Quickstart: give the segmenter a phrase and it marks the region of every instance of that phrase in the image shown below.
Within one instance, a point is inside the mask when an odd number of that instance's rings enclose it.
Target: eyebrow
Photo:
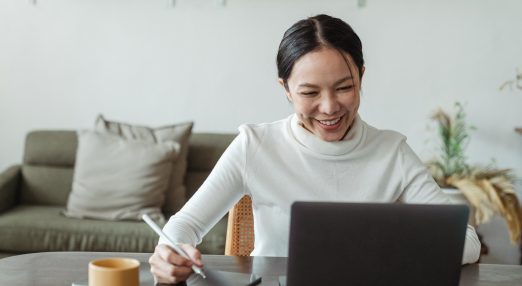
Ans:
[[[347,76],[347,77],[342,78],[338,80],[334,83],[334,86],[339,84],[345,81],[353,79],[352,78],[351,76]],[[309,83],[301,83],[303,84],[299,84],[298,87],[306,87],[315,88],[319,86]]]

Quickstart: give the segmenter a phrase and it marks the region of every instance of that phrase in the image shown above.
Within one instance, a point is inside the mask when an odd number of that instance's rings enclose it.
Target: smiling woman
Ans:
[[[280,79],[280,83],[284,86],[286,95],[293,104],[301,125],[309,131],[325,141],[341,141],[347,133],[356,116],[360,100],[359,94],[360,86],[357,73],[351,73],[358,68],[353,66],[350,55],[329,47],[321,47],[317,51],[311,52],[301,57],[294,65],[294,69],[287,81]]]
[[[195,247],[210,228],[238,201],[246,195],[251,197],[254,222],[254,248],[251,255],[266,256],[287,256],[291,205],[296,201],[319,201],[436,204],[449,203],[449,199],[441,191],[424,165],[409,147],[404,136],[394,131],[379,130],[364,122],[358,115],[360,100],[361,79],[365,69],[361,41],[349,25],[340,19],[325,15],[318,15],[297,22],[286,31],[280,44],[277,59],[279,81],[287,98],[293,105],[295,113],[284,119],[269,123],[255,124],[245,124],[239,127],[240,132],[225,152],[203,185],[178,213],[172,216],[163,231],[182,244],[190,259],[183,258],[169,246],[167,241],[161,240],[150,260],[151,270],[158,282],[175,283],[185,280],[191,273],[192,264],[202,266],[201,255]],[[462,263],[472,263],[478,259],[480,243],[472,226],[468,226]]]
[[[355,32],[342,20],[323,15],[319,15],[310,19],[299,21],[286,32],[280,45],[277,59],[279,82],[284,87],[286,96],[293,104],[301,126],[325,141],[338,141],[343,139],[352,125],[357,113],[360,101],[360,95],[361,79],[364,72],[364,64],[361,41]]]

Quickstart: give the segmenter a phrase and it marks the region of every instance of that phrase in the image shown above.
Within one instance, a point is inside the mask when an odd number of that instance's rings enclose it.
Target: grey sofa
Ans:
[[[68,218],[60,214],[65,207],[72,184],[77,143],[76,131],[31,131],[26,138],[23,163],[9,168],[0,174],[0,257],[23,253],[49,251],[95,251],[152,252],[159,238],[143,222],[127,221],[110,221]],[[187,199],[194,193],[206,178],[223,152],[236,135],[233,134],[193,133],[190,140],[187,173],[185,179],[187,190]],[[199,248],[204,254],[224,254],[226,219],[225,217],[207,234]],[[167,219],[173,214],[165,213]]]

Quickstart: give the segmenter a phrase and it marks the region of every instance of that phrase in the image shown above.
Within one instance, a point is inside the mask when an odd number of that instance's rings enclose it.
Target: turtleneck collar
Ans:
[[[314,153],[317,153],[323,155],[332,156],[348,154],[356,149],[364,139],[366,132],[366,127],[364,122],[360,118],[358,114],[355,118],[350,129],[343,139],[344,140],[331,142],[325,141],[304,128],[300,123],[296,114],[293,114],[291,120],[290,125],[292,133],[300,145]]]

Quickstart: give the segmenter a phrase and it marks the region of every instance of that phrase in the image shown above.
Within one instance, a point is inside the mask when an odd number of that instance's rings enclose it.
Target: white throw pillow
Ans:
[[[148,142],[176,142],[180,145],[179,154],[174,160],[173,163],[169,186],[167,190],[164,204],[162,208],[163,212],[167,214],[173,214],[179,210],[186,203],[186,188],[184,184],[184,179],[186,172],[189,140],[194,122],[186,122],[155,128],[121,122],[107,120],[100,114],[96,121],[95,130],[116,134],[126,139],[142,140]]]
[[[114,134],[92,131],[78,131],[78,146],[72,188],[64,214],[71,217],[104,219],[109,220],[140,220],[143,214],[148,214],[159,222],[165,221],[161,210],[169,183],[173,160],[177,157],[180,145],[173,141],[163,142],[148,142],[141,140],[128,140]]]

